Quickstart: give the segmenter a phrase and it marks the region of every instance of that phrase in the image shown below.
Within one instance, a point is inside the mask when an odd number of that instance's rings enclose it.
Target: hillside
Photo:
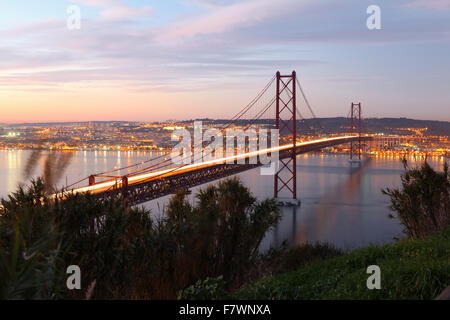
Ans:
[[[242,299],[351,299],[433,299],[441,293],[450,283],[450,262],[449,258],[450,246],[450,228],[447,229],[431,237],[421,240],[404,240],[379,247],[371,246],[351,252],[335,258],[314,262],[295,271],[272,276],[268,276],[234,293],[233,298]],[[380,267],[381,275],[381,290],[369,290],[366,285],[367,279],[370,275],[365,271],[369,265],[376,265]]]

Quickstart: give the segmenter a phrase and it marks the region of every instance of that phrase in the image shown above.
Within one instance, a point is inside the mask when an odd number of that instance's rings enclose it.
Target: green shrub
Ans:
[[[431,237],[421,240],[404,240],[380,247],[372,246],[354,251],[334,258],[321,261],[317,261],[291,272],[266,277],[235,292],[232,297],[236,299],[433,299],[450,284],[450,227],[443,231]],[[369,276],[365,271],[369,265],[378,265],[381,270],[381,290],[369,290],[365,284]]]
[[[438,231],[443,229],[450,224],[450,177],[447,164],[444,164],[444,172],[437,172],[425,161],[420,168],[408,168],[406,160],[404,160],[405,172],[401,177],[402,184],[402,188],[387,188],[381,191],[390,197],[391,203],[390,209],[396,213],[390,217],[396,217],[404,227],[404,232],[409,238],[418,239],[431,235]]]
[[[299,269],[298,268],[315,261],[319,260],[323,260],[335,257],[341,255],[342,251],[338,249],[333,245],[328,243],[317,243],[315,244],[305,243],[287,250],[281,257],[280,265],[277,269],[277,272],[286,272]]]
[[[193,285],[179,292],[178,299],[183,300],[221,300],[226,298],[227,294],[225,288],[225,284],[223,280],[223,276],[220,276],[216,278],[207,278],[203,281],[199,280]]]

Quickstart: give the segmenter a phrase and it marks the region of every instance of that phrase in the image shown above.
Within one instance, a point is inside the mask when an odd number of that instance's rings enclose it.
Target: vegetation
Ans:
[[[268,275],[279,275],[291,271],[318,261],[332,258],[344,254],[332,245],[326,243],[322,244],[320,243],[314,244],[307,243],[288,249],[285,244],[278,248],[272,248],[266,253],[260,256],[256,264],[251,269],[245,283],[247,284],[252,283]],[[179,292],[179,299],[193,300],[230,299],[234,298],[232,293],[238,288],[231,288],[224,290],[226,284],[222,276],[217,278],[208,278],[203,281],[199,281],[193,285]]]
[[[405,172],[402,176],[402,188],[382,190],[391,198],[391,209],[404,228],[407,238],[399,242],[381,247],[371,246],[342,255],[336,250],[326,245],[306,245],[295,248],[281,254],[277,252],[278,258],[269,258],[275,266],[273,273],[227,296],[231,298],[242,299],[433,299],[450,284],[450,183],[447,164],[442,173],[435,172],[426,161],[421,167],[410,169],[404,161]],[[382,271],[382,290],[368,290],[366,283],[368,276],[365,269],[370,265],[378,265]],[[216,292],[209,290],[207,284],[198,283],[184,292],[182,297],[191,299],[200,298],[205,299],[206,292],[210,292],[211,298],[217,296]]]
[[[25,181],[28,181],[38,165],[39,161],[44,157],[43,174],[42,178],[44,189],[47,194],[55,193],[58,190],[54,187],[57,181],[61,178],[64,172],[68,167],[73,156],[73,152],[56,152],[51,150],[45,155],[42,149],[33,149],[30,154],[26,162],[23,172],[23,177]]]
[[[225,283],[222,276],[215,278],[207,278],[203,281],[199,280],[193,285],[179,292],[178,299],[183,300],[221,300],[227,298],[228,294],[225,288]]]
[[[380,247],[372,246],[357,250],[341,256],[323,261],[318,261],[294,271],[279,275],[266,277],[234,293],[231,297],[235,299],[433,299],[450,283],[450,228],[447,229],[431,237],[421,240],[413,240],[407,239]],[[366,268],[370,265],[378,265],[381,270],[381,290],[369,290],[366,285],[367,275]]]
[[[409,169],[405,163],[406,172],[402,177],[402,188],[383,190],[391,199],[391,207],[404,227],[408,238],[382,247],[371,246],[345,254],[328,244],[308,244],[289,249],[285,246],[260,254],[259,247],[264,235],[280,221],[280,213],[273,198],[260,202],[236,179],[228,179],[200,191],[194,205],[188,202],[184,193],[180,192],[173,196],[168,205],[165,217],[153,220],[149,211],[142,208],[129,208],[119,199],[100,202],[91,194],[71,195],[61,200],[49,197],[51,178],[37,179],[26,190],[22,187],[1,201],[0,212],[0,299],[175,299],[331,299],[430,299],[438,295],[450,282],[449,173],[446,165],[443,173],[436,173],[426,162],[421,168]],[[83,289],[70,291],[66,287],[66,270],[69,265],[80,265]],[[382,270],[382,290],[368,290],[366,267],[377,264]],[[62,171],[69,160],[61,160],[57,169]]]
[[[402,184],[401,188],[392,189],[388,188],[381,192],[389,196],[391,200],[391,204],[390,208],[395,212],[395,216],[404,227],[404,232],[409,238],[420,239],[433,234],[449,225],[450,225],[450,176],[447,164],[444,164],[444,172],[437,172],[425,161],[420,168],[408,168],[406,160],[404,160],[405,172],[401,177]]]
[[[72,195],[63,200],[51,200],[45,196],[47,189],[41,179],[33,182],[27,190],[21,188],[1,202],[3,206],[0,210],[0,299],[43,298],[148,298],[159,299],[176,298],[178,291],[205,278],[222,276],[227,286],[235,286],[240,284],[259,257],[258,248],[265,233],[279,221],[280,215],[274,200],[257,201],[237,179],[230,179],[201,191],[197,196],[198,204],[193,206],[187,202],[183,193],[176,194],[169,203],[166,217],[155,221],[151,219],[149,212],[143,209],[128,208],[119,200],[99,202],[91,195]],[[66,286],[66,268],[70,265],[80,265],[82,277],[82,290],[67,291]]]

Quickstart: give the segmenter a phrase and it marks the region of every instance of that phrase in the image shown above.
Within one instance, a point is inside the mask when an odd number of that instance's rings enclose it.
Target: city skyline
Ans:
[[[3,2],[0,12],[0,33],[2,37],[0,56],[0,105],[2,123],[117,120],[134,121],[161,121],[169,119],[228,118],[248,102],[278,69],[285,74],[295,69],[319,117],[345,116],[351,100],[363,102],[365,117],[405,117],[418,119],[450,121],[448,84],[450,80],[448,55],[450,51],[450,0],[408,1],[348,1],[337,3],[329,1],[259,0],[234,1],[194,0],[190,1],[48,0],[36,3],[19,0],[12,5]],[[373,4],[381,6],[382,30],[367,30],[367,7]],[[81,28],[73,31],[67,28],[67,9],[71,4],[81,8]]]

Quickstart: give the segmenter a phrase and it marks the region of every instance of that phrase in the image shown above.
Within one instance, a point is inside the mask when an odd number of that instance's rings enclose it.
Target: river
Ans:
[[[262,247],[278,246],[285,240],[291,245],[309,242],[329,242],[342,249],[348,250],[372,244],[383,244],[402,236],[400,223],[396,220],[388,218],[389,210],[389,198],[381,193],[382,188],[400,186],[400,174],[404,171],[399,157],[388,156],[371,158],[360,166],[348,164],[348,155],[310,153],[297,156],[297,190],[301,205],[297,207],[282,207],[283,218],[279,225],[273,230],[269,232],[263,242]],[[85,177],[92,173],[97,173],[147,160],[147,159],[161,155],[155,152],[78,151],[73,154],[67,169],[57,182],[59,186],[66,185],[66,180],[70,183]],[[4,197],[18,187],[25,179],[23,172],[31,152],[27,150],[0,150],[0,197]],[[273,176],[262,176],[258,168],[237,175],[259,200],[273,196]],[[169,198],[168,196],[143,204],[156,215],[162,214]],[[444,158],[432,158],[428,161],[436,168],[442,170]],[[42,173],[45,157],[41,157],[33,176],[37,176]],[[191,202],[195,201],[195,193],[201,186],[192,189],[192,194],[188,197]]]

